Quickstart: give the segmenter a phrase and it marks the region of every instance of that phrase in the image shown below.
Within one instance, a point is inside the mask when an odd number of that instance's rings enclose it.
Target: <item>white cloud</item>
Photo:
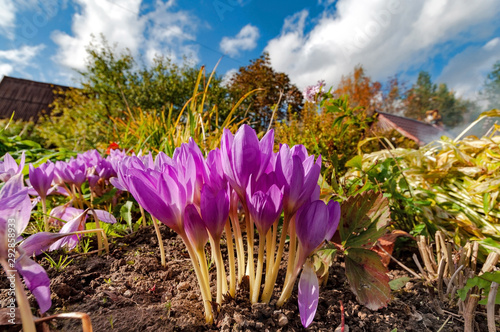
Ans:
[[[14,72],[18,72],[24,74],[22,75],[31,76],[27,73],[24,72],[27,67],[32,67],[33,60],[46,45],[41,44],[36,46],[29,46],[25,45],[17,49],[4,50],[0,50],[0,76],[6,75],[10,75]]]
[[[147,23],[145,34],[145,39],[146,59],[150,62],[158,55],[167,55],[175,62],[179,62],[183,56],[187,57],[193,62],[198,62],[198,57],[199,47],[191,42],[196,40],[195,31],[196,33],[198,19],[185,11],[173,11],[174,1],[171,0],[166,2],[157,1],[155,10],[145,16]]]
[[[124,0],[119,2],[108,0],[75,0],[81,10],[74,14],[72,24],[72,34],[56,31],[52,34],[52,39],[60,47],[53,60],[67,67],[81,70],[85,68],[87,56],[86,48],[92,40],[92,35],[98,37],[102,34],[111,45],[116,45],[118,52],[128,48],[135,57],[143,51],[147,61],[151,62],[156,55],[167,55],[175,61],[180,59],[183,55],[190,56],[197,61],[198,48],[186,42],[196,40],[193,32],[196,28],[196,20],[184,11],[173,12],[174,0],[164,1],[158,0],[149,8],[149,12],[141,14],[141,0]]]
[[[40,13],[35,14],[37,19],[42,16],[47,14],[47,9],[48,5],[44,3],[39,4],[37,0],[0,0],[0,34],[9,39],[12,40],[15,38],[15,32],[17,15],[24,10],[36,10]],[[33,24],[29,20],[28,23]],[[58,1],[56,0],[50,0],[53,1]]]
[[[11,40],[14,36],[13,30],[15,26],[16,13],[17,9],[13,0],[0,0],[0,35],[3,35]]]
[[[438,54],[447,55],[458,47],[472,40],[476,41],[480,38],[487,39],[498,26],[496,19],[500,11],[499,0],[486,0],[476,1],[473,6],[469,1],[461,0],[452,1],[442,0],[408,1],[392,0],[339,0],[335,5],[325,9],[323,15],[317,19],[317,23],[308,34],[304,32],[304,21],[307,17],[307,11],[300,12],[285,21],[281,34],[268,42],[266,49],[270,54],[273,67],[288,74],[300,88],[314,83],[319,79],[325,79],[329,85],[338,83],[342,75],[349,74],[357,64],[362,64],[373,79],[384,79],[402,70],[417,69]]]
[[[493,63],[500,60],[500,38],[497,37],[489,41],[484,46],[470,46],[463,51],[452,58],[444,68],[441,74],[436,80],[445,83],[459,95],[467,98],[474,99],[478,98],[478,90],[484,83],[486,75],[493,70]]]
[[[0,63],[0,77],[11,75],[11,74],[14,70],[14,67],[10,64],[4,63]]]
[[[234,68],[227,70],[223,77],[221,84],[224,86],[228,86],[230,82],[230,81],[234,75],[238,73],[238,69]]]
[[[234,57],[239,56],[240,51],[244,51],[253,50],[257,45],[257,40],[259,37],[259,30],[257,27],[250,24],[246,24],[235,37],[223,37],[220,43],[220,49],[225,53],[229,55]]]
[[[138,50],[141,40],[145,22],[139,15],[141,0],[124,0],[116,4],[110,1],[88,0],[75,0],[82,11],[74,13],[72,27],[73,36],[60,31],[53,32],[52,39],[59,47],[58,53],[53,57],[56,62],[68,67],[80,70],[84,69],[87,55],[86,48],[92,40],[92,35],[97,37],[102,33],[111,45],[117,43],[119,51],[128,48],[134,53]]]

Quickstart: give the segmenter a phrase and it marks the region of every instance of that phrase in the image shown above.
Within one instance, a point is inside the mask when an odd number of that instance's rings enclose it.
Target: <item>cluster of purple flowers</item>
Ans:
[[[102,158],[97,151],[93,150],[79,155],[67,162],[58,161],[55,163],[48,161],[36,167],[29,165],[29,179],[25,183],[22,171],[25,165],[25,156],[23,152],[19,165],[9,154],[5,155],[0,163],[0,181],[4,182],[1,187],[0,194],[0,263],[6,271],[15,270],[22,276],[27,287],[33,294],[38,302],[42,313],[48,310],[51,305],[50,292],[50,281],[44,269],[30,258],[33,254],[37,255],[44,251],[55,250],[65,246],[70,250],[75,248],[81,236],[77,231],[84,231],[88,213],[94,215],[97,220],[109,223],[115,223],[116,219],[106,211],[90,209],[84,209],[84,203],[89,204],[83,200],[81,187],[84,182],[88,181],[92,195],[99,195],[105,187],[105,183],[112,176],[116,176],[113,165],[126,154],[122,152],[114,152],[106,159]],[[33,207],[40,201],[42,202],[45,225],[45,232],[36,233],[24,239],[21,235],[25,230],[30,220]],[[48,219],[45,204],[47,195],[60,194],[68,197],[69,201],[65,204],[52,209]],[[49,232],[52,227],[60,230],[56,233]],[[32,201],[30,195],[35,197]]]
[[[269,303],[275,283],[287,234],[293,239],[289,265],[292,267],[278,304],[285,302],[290,295],[297,277],[308,258],[325,240],[330,240],[336,230],[340,216],[340,205],[332,200],[327,205],[319,199],[320,188],[317,183],[321,168],[321,156],[316,159],[308,154],[304,146],[298,145],[291,148],[284,143],[277,153],[273,152],[274,135],[271,130],[259,141],[256,132],[247,125],[243,125],[234,136],[229,130],[224,130],[220,149],[211,150],[205,159],[197,144],[192,140],[176,149],[172,158],[160,152],[154,160],[151,155],[126,157],[117,165],[117,178],[110,181],[118,188],[129,191],[139,204],[155,218],[178,233],[185,242],[197,273],[205,305],[207,321],[211,321],[210,294],[203,248],[209,239],[216,256],[220,255],[219,242],[224,233],[228,244],[231,275],[229,288],[221,258],[215,258],[217,269],[217,301],[220,305],[222,294],[228,292],[234,297],[234,247],[238,258],[238,280],[247,274],[250,281],[250,293],[252,302],[258,302],[263,270],[264,250],[266,254],[265,283],[261,301]],[[316,301],[318,284],[315,273],[310,273],[311,266],[306,264],[307,271],[303,273],[299,295],[299,305],[304,325],[309,325],[315,313],[316,307],[310,303]],[[238,210],[244,212],[247,247],[247,253],[243,249],[243,239]],[[254,234],[256,228],[259,236],[259,250],[257,264],[253,259]],[[281,238],[278,245],[277,237],[278,223],[283,212],[284,216]]]
[[[325,241],[331,239],[337,228],[340,217],[340,205],[332,200],[327,204],[320,199],[318,180],[321,168],[321,156],[316,159],[301,144],[290,148],[287,144],[281,145],[278,152],[274,152],[274,134],[271,130],[259,140],[256,132],[244,124],[234,136],[228,129],[224,130],[220,147],[209,152],[205,158],[193,139],[174,150],[172,158],[161,152],[154,158],[151,153],[128,156],[121,150],[111,150],[109,156],[104,158],[95,150],[87,151],[66,162],[47,162],[36,167],[29,165],[29,184],[25,186],[22,176],[24,155],[19,166],[8,153],[0,164],[0,180],[6,182],[0,192],[0,260],[5,267],[8,246],[6,238],[8,218],[16,219],[16,246],[20,256],[15,267],[24,278],[26,284],[36,297],[43,312],[50,307],[49,280],[44,270],[28,257],[34,254],[63,247],[74,248],[79,240],[78,231],[84,230],[87,214],[92,214],[96,220],[111,223],[117,222],[109,212],[92,209],[92,199],[101,195],[113,185],[120,191],[128,191],[153,218],[169,227],[180,235],[188,249],[201,289],[207,322],[213,321],[212,296],[210,288],[205,246],[210,241],[217,272],[217,289],[216,302],[221,305],[224,294],[235,296],[237,283],[247,276],[250,282],[250,298],[252,302],[269,302],[272,296],[288,235],[290,240],[288,248],[289,266],[278,305],[282,305],[290,296],[297,278],[302,270],[299,285],[299,307],[303,325],[307,327],[314,319],[318,298],[318,279],[308,259]],[[23,240],[20,236],[29,222],[31,206],[42,201],[46,230]],[[46,218],[46,197],[51,194],[61,194],[68,197],[68,203],[54,208]],[[221,239],[224,235],[227,244],[229,265],[229,286],[220,247]],[[82,186],[86,181],[90,190],[90,203],[83,199]],[[254,258],[254,241],[258,233],[259,247],[256,262]],[[48,232],[53,227],[60,228],[58,233]],[[32,203],[28,194],[37,196]],[[265,282],[261,285],[263,274]]]
[[[321,96],[324,92],[323,89],[325,86],[325,81],[321,79],[316,85],[308,86],[304,89],[303,94],[304,99],[309,102],[314,103],[320,100]]]

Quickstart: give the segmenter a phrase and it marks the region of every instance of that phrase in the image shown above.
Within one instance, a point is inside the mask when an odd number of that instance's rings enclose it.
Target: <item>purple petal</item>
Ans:
[[[309,156],[307,150],[305,146],[301,144],[297,145],[295,145],[291,148],[290,152],[294,155],[298,156],[302,161],[305,161]]]
[[[122,191],[129,191],[128,189],[121,179],[117,177],[111,177],[109,181],[114,187]]]
[[[317,309],[319,296],[319,283],[316,274],[313,269],[312,265],[310,263],[306,263],[303,268],[299,282],[298,287],[298,303],[301,321],[303,326],[306,328],[311,324],[314,318]]]
[[[330,241],[333,236],[335,233],[338,227],[340,219],[341,211],[339,202],[337,202],[332,200],[328,202],[327,208],[329,212],[329,223],[325,237],[325,240]]]
[[[273,154],[274,140],[274,130],[270,130],[270,131],[266,133],[259,143],[259,147],[261,155],[260,160],[261,165],[260,166],[260,170],[259,174],[261,174],[266,170],[269,165],[269,162]]]
[[[260,159],[261,159],[260,144],[255,131],[249,125],[243,125],[238,130],[234,138],[232,150],[232,160],[231,160],[235,178],[240,190],[244,191],[246,187],[251,174],[257,177],[261,166]]]
[[[115,224],[117,221],[113,215],[106,211],[102,210],[89,210],[88,214],[94,215],[101,221],[110,224]]]
[[[19,235],[23,232],[28,224],[30,218],[32,206],[28,194],[28,189],[17,186],[18,179],[20,174],[13,177],[5,184],[0,192],[0,218],[6,221],[13,219],[15,224],[16,234]],[[20,182],[22,185],[22,177]],[[16,192],[19,188],[21,189]]]
[[[64,205],[55,207],[50,211],[49,216],[50,216],[48,222],[56,226],[59,225],[63,225],[62,221],[66,222],[73,219],[79,215],[82,214],[83,210],[74,208],[69,206],[69,202]],[[62,220],[57,220],[60,219]]]
[[[63,237],[67,236],[67,234],[53,233],[45,232],[41,232],[32,235],[25,239],[19,246],[19,248],[23,249],[26,255],[30,257],[34,254],[35,256],[40,254],[44,251],[47,251],[52,244]]]
[[[304,178],[305,174],[302,162],[298,156],[292,156],[292,171],[290,179],[290,185],[288,194],[287,207],[289,209],[287,212],[293,215],[293,214],[300,206],[302,202],[299,201],[300,197],[303,193],[306,187],[313,186],[317,183],[305,183]]]
[[[308,200],[316,188],[318,181],[321,169],[321,156],[319,156],[315,164],[314,163],[306,175],[304,179],[304,186],[298,203],[301,205]]]
[[[27,193],[28,188],[25,187],[23,181],[23,176],[20,172],[10,178],[4,185],[1,189],[0,192],[0,199],[18,194],[19,193],[25,189]]]
[[[85,222],[87,218],[87,211],[83,211],[82,213],[66,223],[59,232],[61,234],[65,234],[83,230],[85,229]],[[51,251],[56,250],[64,246],[67,246],[68,250],[74,249],[78,243],[80,238],[83,235],[71,235],[63,238],[57,241],[50,246],[49,250]]]
[[[180,210],[179,199],[175,200],[176,194],[179,195],[179,184],[172,178],[165,176],[159,183],[160,188],[155,187],[155,183],[158,183],[158,179],[155,179],[153,175],[141,170],[133,169],[128,173],[131,173],[129,182],[130,186],[130,191],[139,204],[155,218],[177,232],[182,231],[182,225],[183,221],[181,219],[182,215]]]
[[[208,185],[204,185],[201,192],[200,208],[202,217],[206,227],[211,236],[215,239],[220,238],[224,229],[229,213],[229,198],[226,190],[224,189],[219,190],[215,195]]]
[[[297,212],[296,219],[296,233],[302,247],[302,253],[304,257],[308,256],[325,240],[325,231],[329,225],[329,218],[328,214],[329,212],[325,203],[320,200],[318,200],[311,203],[307,203]]]
[[[38,264],[32,260],[26,255],[22,255],[16,262],[16,269],[23,278],[27,288],[30,290],[35,297],[42,313],[46,312],[51,307],[50,288],[50,281],[45,270]]]
[[[208,240],[208,234],[204,223],[200,216],[198,211],[193,204],[186,205],[184,216],[184,225],[186,233],[190,241],[198,250],[202,250]]]

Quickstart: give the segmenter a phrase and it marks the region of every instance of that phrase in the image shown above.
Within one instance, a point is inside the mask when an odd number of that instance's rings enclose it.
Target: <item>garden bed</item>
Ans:
[[[283,308],[276,308],[274,298],[270,305],[262,304],[251,305],[245,286],[241,286],[235,299],[226,299],[214,325],[205,325],[201,298],[195,274],[182,240],[173,232],[162,226],[162,230],[167,256],[167,267],[161,267],[156,236],[153,227],[149,227],[114,241],[109,255],[73,255],[71,264],[62,270],[56,272],[41,255],[37,259],[47,270],[50,278],[53,304],[48,314],[64,312],[82,312],[90,314],[94,331],[246,331],[299,331],[303,329],[298,312],[296,292]],[[309,329],[313,331],[334,331],[341,323],[340,299],[343,303],[345,323],[353,331],[463,331],[463,321],[457,313],[456,307],[451,307],[446,303],[438,303],[429,293],[429,287],[419,280],[412,280],[401,290],[393,292],[393,299],[386,308],[373,312],[358,304],[347,283],[341,256],[331,268],[328,283],[320,288],[319,304],[315,319]],[[76,320],[67,321],[60,320],[51,322],[50,331],[77,331],[82,328]],[[479,331],[487,331],[486,318],[479,315],[476,319]],[[408,275],[405,271],[391,270],[390,280]],[[210,271],[213,295],[215,293],[215,270],[213,266]],[[279,293],[284,272],[278,278],[275,295]],[[6,279],[2,278],[1,289],[7,289]],[[30,296],[32,307],[37,307],[35,300]],[[0,297],[0,301],[4,299],[5,290]],[[20,327],[8,330],[15,331]],[[57,260],[57,255],[51,254]]]

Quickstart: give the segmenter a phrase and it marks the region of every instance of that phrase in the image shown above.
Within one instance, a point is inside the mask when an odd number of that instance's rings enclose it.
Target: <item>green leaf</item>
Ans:
[[[390,281],[389,284],[391,290],[395,291],[399,290],[405,286],[407,282],[408,282],[412,279],[411,278],[406,276],[404,277],[397,278],[395,279]]]
[[[382,193],[376,193],[373,191],[369,191],[350,197],[342,203],[341,210],[341,219],[339,227],[339,231],[343,247],[346,249],[351,248],[364,248],[369,249],[374,245],[380,236],[384,233],[390,219],[390,212],[387,198],[383,197]]]
[[[128,226],[132,231],[132,217],[131,212],[133,204],[133,202],[131,201],[127,201],[120,209],[120,215],[122,218],[122,219],[126,221]]]
[[[384,267],[378,254],[370,250],[358,248],[353,248],[345,252],[345,263],[346,275],[352,290],[361,304],[372,310],[377,310],[386,306],[391,298],[390,294],[391,290],[389,283],[389,278],[387,275],[388,270]]]
[[[483,299],[478,303],[480,304],[487,305],[488,297],[492,282],[500,283],[500,271],[493,272],[488,272],[476,277],[468,279],[466,284],[463,288],[458,290],[457,292],[462,301],[466,301],[465,300],[470,289],[474,287],[478,287],[481,291],[482,289]],[[500,304],[500,292],[498,292],[495,300],[495,304]]]
[[[481,245],[481,248],[485,249],[488,254],[491,252],[496,252],[500,254],[500,243],[492,238],[491,237],[479,240],[476,241]]]
[[[350,167],[355,168],[359,170],[362,170],[363,163],[362,162],[362,155],[358,155],[346,162],[346,167]]]

